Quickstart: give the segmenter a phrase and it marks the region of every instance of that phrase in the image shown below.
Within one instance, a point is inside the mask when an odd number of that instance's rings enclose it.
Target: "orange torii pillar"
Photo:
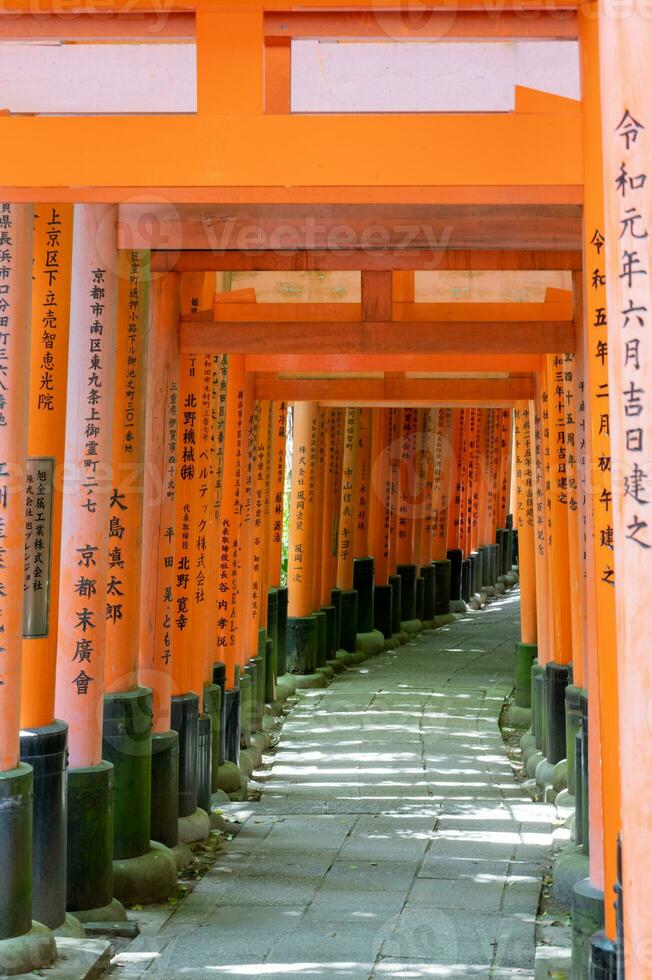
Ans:
[[[537,658],[537,608],[536,603],[535,518],[533,465],[529,402],[520,402],[514,410],[514,465],[516,492],[515,509],[515,522],[518,535],[518,559],[520,591],[520,618],[521,630],[520,641],[516,646],[515,681],[515,700],[518,708],[532,709],[532,667]]]
[[[224,763],[220,773],[221,788],[228,792],[239,786],[239,765],[241,717],[240,664],[239,653],[243,640],[239,611],[241,602],[240,533],[240,513],[242,486],[244,377],[244,355],[229,355],[226,366],[224,413],[223,420],[218,411],[218,420],[223,427],[223,437],[219,523],[218,527],[216,652],[219,663],[225,663],[225,687],[223,708],[224,746]]]
[[[402,631],[402,578],[397,572],[399,516],[400,484],[400,475],[402,444],[403,411],[399,408],[392,408],[389,413],[388,426],[389,450],[388,454],[389,470],[389,481],[386,500],[386,532],[388,540],[388,560],[389,576],[388,581],[392,588],[392,622],[393,636],[399,636],[406,642],[407,634]]]
[[[315,467],[317,455],[318,409],[313,402],[295,402],[293,408],[293,445],[287,580],[289,592],[287,646],[287,666],[290,673],[301,675],[313,675],[316,671],[317,626],[313,606],[313,583],[315,502],[314,495]]]
[[[353,575],[353,587],[357,593],[357,620],[356,633],[367,634],[373,632],[374,625],[375,558],[370,553],[369,545],[370,525],[370,501],[371,487],[373,410],[364,407],[360,410],[357,493],[353,547],[354,568]]]
[[[581,710],[580,699],[585,673],[586,651],[586,603],[587,582],[585,554],[586,546],[582,538],[582,496],[584,492],[580,482],[580,468],[584,463],[581,457],[584,453],[583,396],[579,388],[577,374],[581,367],[583,358],[576,359],[574,355],[564,355],[563,380],[565,406],[567,495],[572,647],[573,656],[572,673],[565,693],[567,782],[568,792],[574,797],[576,788],[575,771],[576,737],[581,721]]]
[[[227,355],[212,355],[212,381],[208,394],[208,409],[210,414],[209,453],[209,490],[207,504],[202,508],[207,515],[207,613],[204,624],[205,666],[205,679],[203,687],[204,710],[211,720],[211,794],[220,788],[220,766],[225,762],[225,717],[226,663],[220,659],[222,651],[219,641],[222,618],[221,595],[222,582],[220,560],[221,553],[220,522],[224,460],[224,447],[227,393],[228,359]]]
[[[415,533],[415,540],[418,544],[417,552],[414,557],[418,560],[420,577],[423,582],[423,622],[433,625],[435,614],[435,587],[436,571],[432,562],[433,554],[433,525],[436,521],[437,516],[435,504],[435,475],[437,451],[441,446],[440,412],[436,409],[425,409],[424,413],[421,452],[420,490]]]
[[[534,704],[534,722],[541,728],[540,747],[542,758],[532,754],[527,763],[529,773],[536,770],[537,782],[542,786],[552,783],[554,767],[566,757],[565,724],[565,691],[569,678],[569,664],[572,659],[568,519],[566,420],[563,375],[563,355],[545,355],[540,388],[542,430],[543,486],[548,544],[549,605],[550,645],[548,655],[539,661],[540,672],[535,671],[536,698]]]
[[[392,616],[392,587],[389,581],[389,531],[391,520],[391,469],[392,415],[393,409],[380,408],[373,410],[372,423],[369,518],[370,550],[373,554],[375,565],[374,616],[374,628],[381,632],[386,640],[391,640],[393,635]]]
[[[268,537],[269,588],[268,603],[268,631],[275,646],[273,652],[276,679],[283,677],[286,673],[287,613],[288,599],[288,590],[286,585],[282,585],[281,572],[285,501],[287,422],[288,409],[287,402],[276,399],[273,403],[271,452],[270,527]],[[283,695],[283,686],[276,685],[276,693],[277,699]]]
[[[114,869],[114,895],[128,904],[165,900],[176,886],[176,860],[164,844],[150,844],[151,804],[151,744],[152,690],[138,685],[140,590],[143,492],[145,391],[149,294],[149,252],[125,251],[119,253],[111,480],[108,527],[108,571],[106,587],[106,636],[104,716],[103,725],[103,758],[114,765],[113,819]]]
[[[479,605],[481,591],[483,583],[483,559],[478,550],[478,525],[479,493],[478,488],[480,461],[480,433],[483,415],[483,409],[469,409],[466,432],[467,448],[466,452],[467,456],[465,498],[464,550],[471,561],[472,577],[471,593],[475,596],[474,605]]]
[[[360,409],[347,407],[344,421],[342,465],[341,469],[339,517],[337,547],[337,573],[336,584],[340,592],[341,614],[340,645],[343,650],[349,653],[355,653],[357,649],[357,593],[353,587],[354,576],[353,551],[357,506]]]
[[[486,589],[492,589],[497,579],[497,550],[494,542],[494,532],[492,516],[493,486],[495,478],[494,465],[494,409],[481,410],[478,444],[478,470],[476,476],[476,493],[474,497],[474,520],[477,524],[477,550],[482,566],[482,586]]]
[[[29,382],[29,424],[26,484],[25,598],[23,620],[23,653],[21,707],[21,760],[34,768],[33,796],[32,914],[36,920],[54,930],[66,921],[66,754],[68,725],[54,716],[59,582],[58,568],[61,546],[62,487],[60,479],[54,479],[64,460],[73,206],[43,206],[34,217],[34,245]]]
[[[451,562],[451,602],[456,603],[465,602],[469,597],[470,564],[464,564],[466,558],[461,547],[460,532],[462,505],[463,469],[462,451],[465,426],[465,409],[454,409],[452,413],[451,423],[449,479],[447,493],[448,501],[444,531],[446,546],[446,556]],[[465,607],[460,606],[457,611],[464,611]]]
[[[254,518],[254,483],[255,475],[254,460],[260,415],[260,406],[255,397],[255,386],[253,374],[244,372],[237,408],[238,438],[235,465],[235,478],[239,488],[238,532],[237,547],[238,574],[240,583],[237,596],[237,617],[239,632],[239,641],[236,653],[236,668],[240,693],[240,742],[242,748],[248,749],[251,745],[252,725],[254,718],[254,698],[257,686],[258,663],[254,662],[258,652],[258,629],[250,614],[252,603],[251,596],[254,578],[252,541]]]
[[[587,504],[585,509],[587,548],[586,669],[579,700],[583,719],[578,739],[580,751],[577,785],[576,838],[588,855],[588,877],[574,885],[572,900],[573,944],[573,977],[587,976],[592,933],[604,927],[612,944],[616,938],[616,917],[612,897],[617,878],[617,841],[621,826],[621,764],[619,702],[620,662],[626,652],[616,631],[616,591],[618,555],[614,557],[617,491],[615,478],[612,497],[612,473],[622,473],[622,466],[612,464],[612,438],[617,417],[610,396],[610,376],[624,352],[615,331],[640,324],[637,319],[625,324],[624,307],[609,307],[605,222],[603,181],[606,190],[626,191],[628,171],[623,157],[613,166],[611,175],[603,174],[603,123],[600,94],[599,5],[591,3],[581,8],[579,20],[583,100],[584,187],[583,274],[574,274],[577,337],[582,337],[583,389],[586,424],[586,463],[584,469]],[[608,971],[613,968],[613,945],[599,941],[596,950],[599,959],[604,951]],[[615,74],[607,95],[610,107],[617,103]]]
[[[449,517],[449,504],[451,489],[451,471],[455,465],[452,460],[453,416],[452,408],[439,409],[435,453],[430,550],[431,559],[435,572],[435,616],[440,617],[449,616],[451,612],[451,602],[453,571],[453,560],[448,553],[447,545]],[[458,602],[461,583],[461,556],[454,555],[457,580],[456,588]]]
[[[54,940],[47,926],[32,920],[32,802],[33,768],[20,759],[20,720],[24,582],[25,578],[25,470],[28,448],[28,387],[30,348],[30,299],[32,264],[33,211],[30,205],[0,204],[1,274],[0,297],[3,315],[0,336],[0,359],[2,363],[2,406],[0,412],[0,538],[2,546],[0,565],[0,626],[3,636],[0,664],[0,836],[4,855],[0,902],[0,972],[27,972],[49,966],[57,955]]]
[[[417,618],[417,567],[414,561],[414,536],[415,526],[414,517],[416,477],[415,470],[418,438],[417,434],[418,412],[416,408],[406,407],[402,413],[400,455],[398,512],[397,519],[397,565],[396,570],[401,579],[401,617],[402,629],[408,632],[417,632],[420,624]]]
[[[144,384],[146,404],[144,442],[142,541],[139,633],[139,684],[152,690],[151,839],[161,842],[178,854],[180,864],[186,863],[188,851],[179,842],[179,735],[171,726],[173,631],[175,574],[174,557],[176,469],[178,448],[179,378],[178,327],[180,315],[180,277],[173,272],[157,277],[151,284],[147,368]]]
[[[321,607],[321,584],[322,566],[321,551],[325,501],[324,494],[324,472],[326,457],[326,411],[318,406],[316,422],[317,429],[314,464],[313,483],[314,510],[313,541],[314,558],[312,568],[312,587],[313,591],[312,606],[316,622],[316,667],[325,668],[328,655],[328,615]]]
[[[198,360],[201,376],[196,451],[198,463],[196,492],[197,496],[193,559],[195,564],[191,617],[194,623],[195,648],[190,667],[190,690],[199,694],[200,700],[198,755],[198,806],[210,814],[212,802],[212,790],[218,788],[218,780],[221,704],[221,687],[213,681],[214,667],[216,656],[218,573],[216,560],[218,523],[216,515],[220,475],[215,430],[217,423],[217,410],[216,401],[219,397],[219,366],[214,355],[205,354]]]
[[[331,512],[330,523],[322,529],[322,596],[323,601],[328,601],[328,588],[330,592],[330,603],[335,609],[335,633],[334,642],[336,658],[341,645],[341,591],[337,585],[338,552],[342,470],[344,451],[344,433],[346,414],[346,409],[337,408],[332,410],[330,436],[331,434],[331,451],[329,457],[329,467],[332,458],[333,474],[327,478],[332,481]]]
[[[333,587],[335,583],[333,572],[333,559],[335,528],[335,490],[338,450],[338,428],[341,412],[334,409],[326,409],[323,416],[324,430],[323,436],[322,509],[321,524],[317,531],[316,539],[318,543],[317,551],[320,567],[318,605],[326,615],[327,637],[327,660],[334,666],[339,645],[338,624],[338,613],[339,591],[333,599]]]
[[[599,26],[606,231],[608,344],[609,348],[611,450],[614,514],[615,585],[618,658],[600,666],[600,693],[609,712],[601,711],[602,742],[611,737],[616,715],[609,705],[617,687],[613,667],[617,666],[620,778],[622,831],[622,870],[618,894],[622,925],[618,946],[628,980],[639,980],[650,975],[650,940],[652,932],[649,886],[652,871],[650,774],[652,754],[649,739],[652,680],[648,639],[650,618],[646,598],[652,555],[652,523],[648,513],[652,496],[651,474],[652,406],[650,399],[651,370],[649,328],[652,311],[652,178],[650,174],[652,117],[650,104],[652,24],[643,10],[623,16],[608,5],[600,11]],[[605,794],[603,800],[605,863],[605,930],[609,941],[614,942],[616,925],[611,910],[616,799]],[[599,938],[592,943],[592,955],[597,969],[605,959],[611,966],[613,946]],[[612,768],[612,745],[603,756],[603,787]]]
[[[251,656],[249,662],[252,669],[252,732],[260,732],[262,728],[265,702],[267,641],[267,593],[266,576],[267,542],[266,538],[269,491],[269,448],[271,403],[268,399],[256,402],[254,412],[255,424],[251,456],[252,471],[251,478],[251,518],[249,534],[249,554],[248,563],[250,570],[248,594],[245,598],[245,611]]]
[[[195,662],[199,659],[203,666],[204,654],[203,609],[197,601],[201,585],[198,578],[202,573],[202,554],[197,551],[200,498],[200,473],[207,462],[199,457],[202,451],[201,416],[204,355],[180,354],[179,360],[178,431],[177,435],[174,550],[175,583],[174,592],[172,677],[173,681],[172,726],[179,734],[179,832],[181,841],[185,843],[208,836],[210,825],[207,813],[198,806],[199,748],[199,721],[203,706],[203,683],[200,690],[194,690],[191,684],[196,682]],[[184,313],[208,308],[213,296],[206,276],[185,273],[181,278],[180,311]]]
[[[116,208],[102,205],[79,205],[74,208],[73,246],[62,529],[58,631],[58,648],[55,713],[69,724],[70,770],[68,776],[68,908],[83,920],[100,921],[126,917],[120,903],[113,900],[112,764],[102,760],[102,724],[104,687],[110,503],[113,484],[111,467],[118,258],[116,247]]]

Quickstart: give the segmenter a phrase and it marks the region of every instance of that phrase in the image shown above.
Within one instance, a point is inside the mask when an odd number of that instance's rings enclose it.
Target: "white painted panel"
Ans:
[[[530,42],[512,41],[490,42],[384,42],[372,43],[301,40],[292,44],[292,112],[418,112],[513,111],[516,84],[537,88],[557,94],[578,98],[578,51],[576,42]]]
[[[578,43],[574,41],[519,41],[516,46],[516,80],[518,85],[578,100],[580,95],[579,50]]]
[[[194,44],[22,44],[0,43],[0,109],[8,109],[13,112],[78,114],[188,112],[196,112],[196,48]]]

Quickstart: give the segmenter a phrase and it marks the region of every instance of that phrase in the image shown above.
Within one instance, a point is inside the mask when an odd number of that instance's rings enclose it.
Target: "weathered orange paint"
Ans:
[[[346,410],[343,439],[343,456],[341,478],[340,512],[338,534],[337,586],[343,590],[353,589],[353,550],[355,526],[358,478],[360,409],[350,408]]]
[[[366,557],[370,554],[369,547],[369,514],[371,487],[372,447],[372,410],[367,408],[360,409],[357,497],[353,550],[354,558]]]
[[[69,724],[68,741],[71,767],[94,766],[101,761],[106,626],[106,593],[108,554],[109,508],[112,485],[111,452],[117,288],[117,255],[115,236],[115,208],[102,205],[78,205],[74,211],[70,329],[70,350],[77,355],[69,359],[66,422],[64,501],[62,515],[62,543],[58,630],[58,652],[55,713]],[[93,386],[88,385],[90,368]]]
[[[0,572],[0,625],[3,636],[3,650],[0,671],[0,772],[14,770],[19,762],[19,746],[25,552],[25,465],[28,443],[28,389],[30,322],[30,296],[32,267],[33,209],[28,205],[1,204],[0,209],[5,233],[9,240],[2,262],[4,293],[8,323],[0,336],[0,351],[3,363],[3,424],[0,428],[0,496],[2,515],[0,530],[3,557]]]
[[[535,544],[535,499],[532,444],[530,422],[530,408],[528,403],[519,403],[514,412],[514,464],[516,491],[514,522],[518,532],[521,643],[537,644],[537,614]]]
[[[28,412],[29,416],[28,455],[32,457],[48,457],[53,460],[54,475],[51,505],[50,567],[41,569],[46,582],[33,576],[25,581],[26,595],[40,582],[41,588],[49,589],[47,636],[24,637],[21,696],[21,726],[26,727],[44,726],[53,722],[56,672],[59,587],[59,565],[61,546],[62,489],[60,471],[64,460],[72,240],[72,206],[41,206],[34,217],[34,255],[31,312],[31,326]]]
[[[174,597],[176,578],[174,559],[176,469],[178,449],[179,389],[178,334],[174,326],[178,323],[180,303],[180,277],[173,273],[155,278],[151,288],[147,370],[145,384],[146,411],[145,418],[145,462],[143,480],[143,509],[139,641],[139,683],[153,691],[153,731],[160,734],[171,728],[172,677]]]
[[[314,466],[315,452],[312,447],[316,434],[317,409],[312,403],[298,402],[293,405],[293,450],[290,513],[290,534],[288,552],[288,585],[289,591],[288,614],[293,617],[309,616],[313,611],[314,514]]]
[[[106,594],[106,631],[105,688],[108,693],[125,692],[138,685],[140,592],[145,422],[145,381],[147,354],[147,325],[149,297],[149,253],[122,250],[119,254],[115,368],[115,392],[112,443],[112,488],[109,510],[109,549]]]

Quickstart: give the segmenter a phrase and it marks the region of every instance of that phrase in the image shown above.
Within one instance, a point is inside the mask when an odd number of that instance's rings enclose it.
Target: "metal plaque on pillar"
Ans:
[[[26,466],[26,520],[23,634],[25,638],[39,638],[48,636],[50,595],[52,515],[54,473],[55,460],[50,457],[29,457]]]

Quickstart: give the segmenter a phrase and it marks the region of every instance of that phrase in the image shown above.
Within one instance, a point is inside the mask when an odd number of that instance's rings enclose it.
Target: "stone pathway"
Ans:
[[[289,715],[261,798],[228,852],[155,936],[142,936],[130,949],[141,950],[143,977],[334,978],[357,980],[406,977],[514,978],[533,977],[536,915],[543,866],[550,842],[549,810],[535,806],[514,781],[497,723],[504,700],[512,688],[514,644],[518,635],[518,596],[497,600],[491,607],[376,658],[347,673],[326,690],[308,693]]]

